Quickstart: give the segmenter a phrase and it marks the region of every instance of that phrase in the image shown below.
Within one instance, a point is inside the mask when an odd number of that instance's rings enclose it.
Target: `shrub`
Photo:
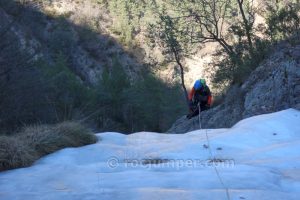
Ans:
[[[300,25],[300,8],[299,4],[295,3],[288,3],[287,5],[281,6],[276,4],[276,6],[272,5],[273,6],[270,5],[268,9],[269,11],[269,15],[268,15],[266,20],[268,27],[267,34],[270,36],[273,41],[277,41],[286,39],[292,36],[298,31],[299,31]]]
[[[38,158],[38,156],[34,150],[29,146],[24,143],[23,141],[18,138],[11,137],[5,136],[1,136],[0,139],[0,171],[10,169],[21,167],[29,166],[31,164]]]
[[[21,136],[18,136],[20,140],[25,142],[27,146],[31,146],[38,154],[40,156],[50,153],[51,153],[60,148],[63,148],[62,144],[62,136],[57,133],[54,128],[46,125],[42,125],[40,126],[31,126],[27,127],[18,134]]]
[[[259,65],[268,55],[271,45],[270,41],[260,39],[254,40],[252,55],[248,54],[250,53],[239,52],[237,56],[227,56],[224,52],[220,51],[214,55],[216,59],[212,64],[215,69],[215,73],[213,76],[213,84],[218,85],[242,84],[246,80],[253,70],[255,70]],[[238,50],[238,45],[233,47]]]
[[[83,126],[81,124],[74,122],[65,122],[55,125],[38,125],[26,127],[23,130],[16,134],[11,136],[0,136],[0,171],[10,169],[21,167],[25,167],[30,165],[36,160],[42,156],[47,154],[52,153],[63,148],[70,147],[77,147],[81,146],[95,143],[97,140],[96,136]]]
[[[69,138],[71,142],[73,147],[76,147],[90,144],[98,142],[97,141],[97,139],[95,135],[90,131],[80,124],[75,122],[65,122],[59,124],[55,127],[58,132],[63,135],[67,138]]]
[[[51,105],[53,110],[55,110],[55,115],[57,122],[78,119],[78,115],[83,115],[88,108],[88,106],[93,100],[93,91],[84,85],[78,78],[75,73],[71,70],[66,57],[64,54],[57,54],[54,65],[50,65],[43,63],[41,68],[43,71],[41,78],[46,81],[47,91],[45,91],[45,95],[47,96],[48,102],[53,102]],[[86,110],[82,110],[82,108],[86,108]]]
[[[78,123],[74,122],[64,122],[57,125],[51,126],[47,125],[31,126],[27,127],[19,133],[20,140],[26,141],[27,145],[33,147],[37,152],[41,156],[48,154],[63,148],[70,147],[77,147],[89,144],[95,143],[97,140],[95,136],[88,130],[84,127]]]

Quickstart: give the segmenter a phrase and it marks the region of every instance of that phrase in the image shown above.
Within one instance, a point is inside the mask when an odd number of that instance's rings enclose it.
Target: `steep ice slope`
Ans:
[[[295,199],[299,199],[300,193],[300,111],[290,109],[280,112],[248,118],[240,122],[230,129],[200,130],[184,134],[162,134],[142,132],[126,136],[118,133],[102,133],[97,135],[102,139],[96,144],[78,148],[68,148],[47,156],[39,160],[34,166],[0,173],[0,200],[27,199],[61,199],[65,200],[84,199],[110,199],[114,200],[123,199],[145,200],[150,199],[197,199],[219,200],[226,199],[226,193],[215,172],[213,165],[218,169],[225,185],[229,189],[230,199]],[[208,134],[213,157],[210,155],[206,140],[206,133]]]

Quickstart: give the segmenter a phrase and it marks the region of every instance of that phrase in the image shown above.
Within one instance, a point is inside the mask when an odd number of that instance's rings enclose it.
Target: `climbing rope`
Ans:
[[[213,164],[215,172],[219,180],[219,181],[225,190],[226,192],[227,200],[230,200],[230,196],[228,186],[227,188],[215,164]],[[207,128],[205,132],[206,134],[206,138],[209,151],[211,158],[213,158],[212,149],[211,151],[210,143],[207,131]],[[198,107],[199,115],[198,113],[199,122],[199,126],[200,130],[202,129],[201,116],[201,109],[200,102],[198,103]]]
[[[201,116],[201,109],[200,102],[198,102],[198,107],[199,115],[198,113],[199,121],[199,128],[202,129]]]

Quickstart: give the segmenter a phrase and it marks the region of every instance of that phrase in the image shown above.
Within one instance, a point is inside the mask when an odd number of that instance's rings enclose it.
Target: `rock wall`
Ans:
[[[283,42],[278,44],[269,57],[255,70],[251,74],[242,86],[234,86],[229,90],[223,103],[205,112],[201,113],[202,128],[229,128],[242,119],[256,115],[268,113],[290,108],[294,108],[300,110],[300,44],[291,44],[287,42]],[[170,133],[183,133],[194,130],[199,129],[198,116],[188,121],[184,115],[182,118],[178,119],[168,131]],[[294,40],[299,41],[299,38],[294,38]]]

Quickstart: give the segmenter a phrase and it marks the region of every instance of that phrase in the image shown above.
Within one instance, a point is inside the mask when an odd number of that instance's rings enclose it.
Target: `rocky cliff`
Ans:
[[[121,63],[130,78],[133,79],[138,75],[138,71],[142,66],[126,51],[113,35],[107,31],[112,22],[108,15],[106,10],[93,1],[74,1],[68,0],[62,1],[58,0],[50,1],[30,1],[23,3],[16,1],[3,0],[0,4],[0,24],[1,34],[12,34],[16,36],[23,49],[32,55],[35,60],[41,59],[45,60],[49,63],[56,62],[53,55],[64,54],[68,62],[70,68],[79,79],[87,84],[96,84],[100,79],[103,69],[111,67],[114,59],[117,58]]]
[[[232,126],[237,122],[242,119],[256,115],[273,112],[289,108],[293,108],[300,109],[300,49],[299,36],[292,39],[293,42],[282,42],[275,47],[270,55],[256,70],[252,72],[248,79],[240,86],[233,86],[228,92],[223,102],[219,105],[205,112],[201,113],[202,128],[227,128]],[[182,118],[178,119],[168,131],[174,133],[183,133],[194,130],[199,129],[198,116],[188,121],[184,115]]]

